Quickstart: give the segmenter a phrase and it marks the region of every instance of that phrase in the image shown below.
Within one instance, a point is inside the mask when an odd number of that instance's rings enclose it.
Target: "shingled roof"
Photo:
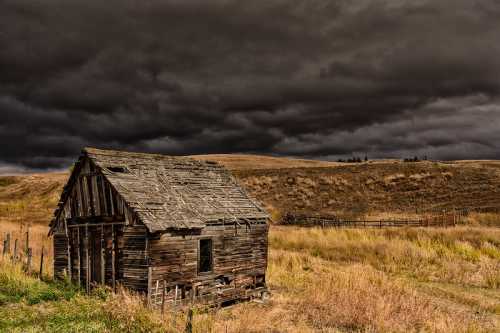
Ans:
[[[267,213],[255,202],[244,191],[236,182],[228,170],[214,162],[199,161],[191,158],[170,156],[155,154],[136,153],[90,148],[84,148],[83,155],[89,157],[124,200],[129,208],[133,211],[151,232],[161,231],[169,229],[202,228],[210,221],[262,218],[268,218]]]

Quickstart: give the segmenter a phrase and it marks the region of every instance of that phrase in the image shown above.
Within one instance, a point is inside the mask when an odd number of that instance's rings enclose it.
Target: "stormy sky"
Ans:
[[[0,0],[0,170],[58,169],[68,166],[84,146],[176,154],[225,153],[252,153],[332,159],[357,154],[374,158],[426,155],[434,159],[500,159],[500,2],[496,0],[333,0],[284,1],[96,0]]]

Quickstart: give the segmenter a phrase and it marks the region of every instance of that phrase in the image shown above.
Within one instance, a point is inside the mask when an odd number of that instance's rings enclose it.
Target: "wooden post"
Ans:
[[[71,241],[69,235],[68,226],[67,228],[67,223],[65,220],[64,224],[65,228],[65,232],[67,244],[67,265],[68,277],[69,281],[72,281],[72,275],[71,256]]]
[[[89,244],[88,225],[85,225],[85,240],[84,244],[85,248],[86,264],[86,291],[88,295],[90,292],[90,271]]]
[[[7,233],[5,237],[4,243],[3,254],[3,255],[10,254],[10,243],[11,237],[10,233]]]
[[[26,255],[28,255],[29,247],[29,225],[28,228],[26,232],[26,244],[25,251]]]
[[[112,229],[112,264],[112,284],[113,292],[116,292],[116,280],[115,273],[116,275],[115,260],[115,238],[114,225],[111,225]]]
[[[152,268],[150,265],[148,268],[148,274],[147,289],[148,287],[147,294],[147,301],[148,307],[151,307],[151,299],[152,281]]]
[[[42,279],[43,269],[44,253],[44,246],[42,245],[40,261],[39,278]]]
[[[81,257],[80,253],[81,249],[80,228],[81,227],[77,227],[77,259],[78,267],[77,265],[78,282],[78,286],[81,286]]]
[[[100,244],[101,266],[101,284],[104,285],[105,285],[105,252],[104,245],[105,247],[104,238],[104,225],[101,225],[101,240]]]
[[[193,316],[194,314],[192,309],[191,307],[188,311],[186,327],[185,332],[188,333],[192,333],[193,325],[192,320],[193,322]]]
[[[29,274],[31,270],[32,256],[32,248],[28,248],[27,255],[27,271]]]
[[[18,243],[18,239],[15,239],[14,245],[13,258],[13,259],[14,264],[17,260],[17,255]]]
[[[162,298],[161,307],[161,312],[163,316],[164,313],[165,300],[166,292],[166,280],[163,280]]]

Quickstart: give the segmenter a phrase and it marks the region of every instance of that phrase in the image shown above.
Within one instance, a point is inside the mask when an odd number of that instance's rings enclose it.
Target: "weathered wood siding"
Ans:
[[[158,297],[158,288],[166,284],[170,286],[166,296],[170,302],[174,296],[174,285],[178,286],[178,299],[208,295],[219,295],[220,300],[229,300],[243,297],[246,291],[265,286],[265,274],[267,266],[267,253],[268,247],[267,238],[268,226],[264,220],[257,224],[246,225],[242,224],[209,225],[197,233],[192,233],[169,232],[150,236],[149,254],[151,269],[150,293]],[[208,273],[198,273],[199,239],[212,238],[213,254],[213,271]],[[152,297],[152,303],[159,303],[162,298]]]
[[[119,264],[122,268],[123,272],[122,284],[126,287],[140,291],[147,291],[148,275],[148,258],[146,249],[147,243],[147,230],[145,226],[141,224],[136,224],[132,226],[125,226],[123,234],[122,243],[118,246],[121,248],[122,254]]]
[[[65,273],[67,273],[67,265],[68,261],[67,250],[67,246],[68,244],[66,234],[61,232],[56,232],[53,236],[53,242],[54,264],[54,275],[58,278],[63,278]]]
[[[111,285],[113,280],[113,257],[115,261],[115,283],[120,283],[124,275],[124,264],[131,265],[127,260],[123,258],[124,246],[130,252],[129,248],[135,246],[136,241],[129,241],[121,225],[110,226],[121,221],[129,225],[127,229],[133,230],[135,220],[126,207],[125,203],[115,190],[88,158],[79,160],[65,190],[68,195],[60,214],[56,219],[54,238],[54,273],[61,278],[64,272],[69,273],[73,281],[83,286],[87,286],[87,277],[92,282],[102,282],[102,273],[104,269],[104,283]],[[89,240],[87,244],[85,223],[88,225]],[[102,226],[93,226],[89,221],[96,223],[101,222]],[[88,250],[89,263],[87,263],[87,246]],[[88,265],[91,265],[90,269],[87,275]],[[113,252],[113,236],[114,238],[114,255]],[[72,222],[68,224],[69,218]]]

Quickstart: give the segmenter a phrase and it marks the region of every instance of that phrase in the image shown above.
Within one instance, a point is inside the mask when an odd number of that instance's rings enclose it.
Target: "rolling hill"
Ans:
[[[274,212],[331,213],[353,215],[362,215],[384,213],[413,213],[454,208],[497,210],[500,206],[500,162],[494,161],[416,162],[406,163],[394,160],[373,161],[364,163],[343,163],[249,155],[199,155],[192,158],[219,162],[229,168],[249,193]],[[0,177],[0,219],[10,221],[28,221],[34,223],[47,224],[56,205],[62,188],[69,174],[63,172]]]

